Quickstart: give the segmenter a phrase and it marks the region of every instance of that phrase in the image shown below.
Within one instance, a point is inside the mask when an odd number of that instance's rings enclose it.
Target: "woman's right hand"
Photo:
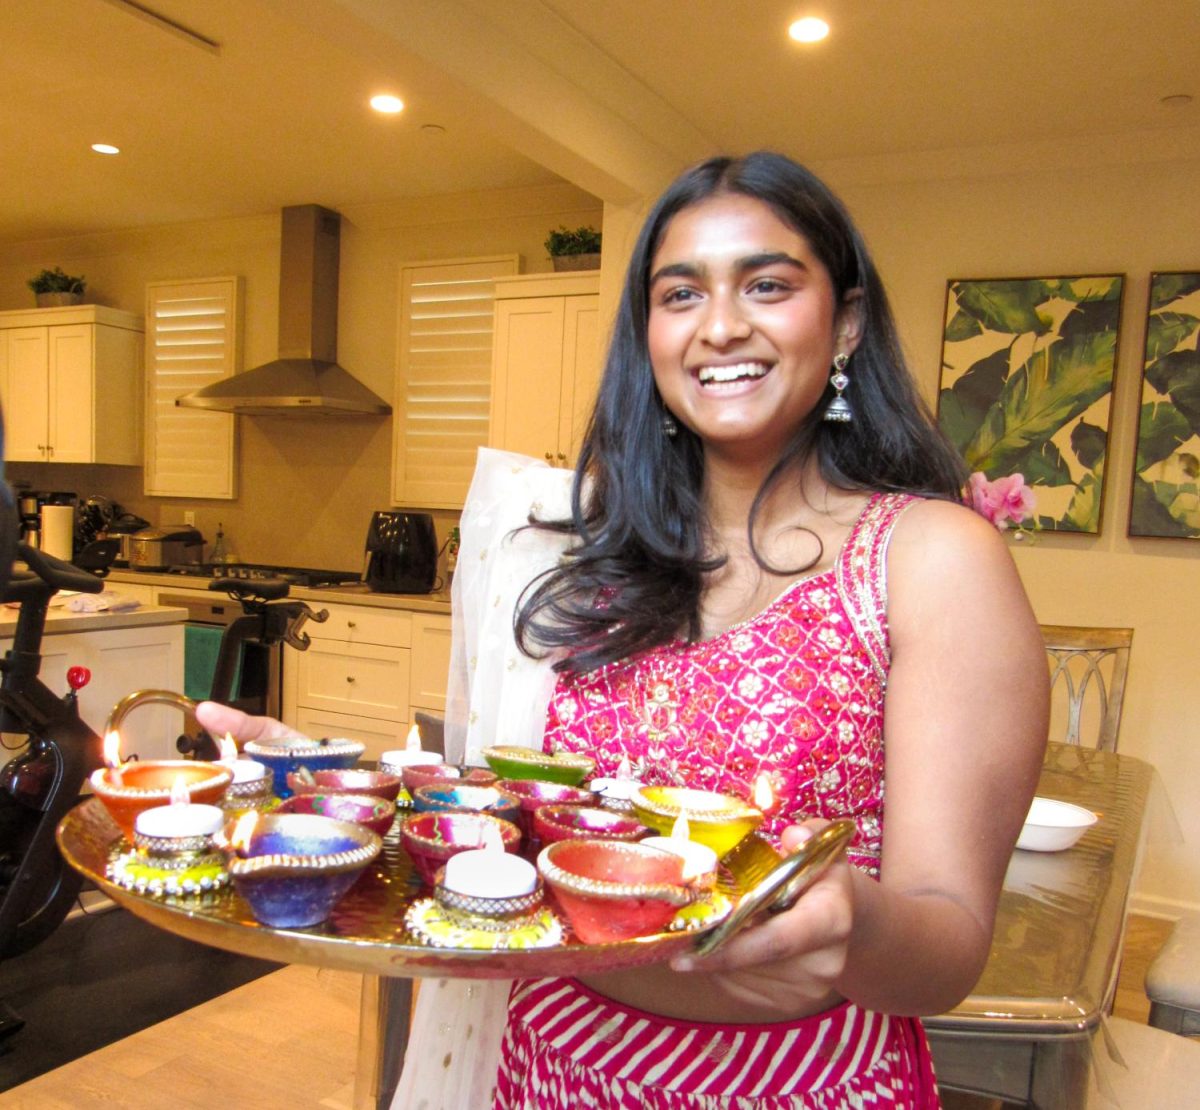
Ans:
[[[250,715],[240,710],[212,701],[202,701],[196,705],[195,716],[199,724],[211,735],[219,739],[228,733],[239,743],[250,741],[271,741],[296,738],[302,738],[302,734],[271,717]]]

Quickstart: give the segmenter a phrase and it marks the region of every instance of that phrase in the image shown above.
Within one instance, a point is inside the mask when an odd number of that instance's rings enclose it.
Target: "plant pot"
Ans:
[[[601,253],[586,253],[588,254],[558,255],[552,257],[553,267],[556,272],[589,270],[599,269],[601,264]]]
[[[35,294],[37,308],[78,305],[82,303],[82,294],[71,292],[49,292]]]

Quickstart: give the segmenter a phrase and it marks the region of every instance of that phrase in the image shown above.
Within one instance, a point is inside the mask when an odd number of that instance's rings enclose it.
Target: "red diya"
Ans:
[[[117,762],[117,740],[105,738],[105,759],[111,764],[94,772],[89,780],[93,790],[126,838],[132,842],[137,815],[148,809],[170,804],[172,787],[178,784],[192,804],[218,804],[233,779],[233,771],[225,765],[205,762],[178,760]]]
[[[415,814],[404,819],[400,827],[401,842],[423,880],[431,886],[435,885],[437,873],[450,857],[460,852],[482,848],[485,842],[485,829],[493,827],[499,834],[505,852],[517,852],[521,838],[520,829],[509,821],[480,812],[458,811],[435,812],[430,811]]]
[[[535,779],[503,779],[495,783],[498,789],[516,796],[520,804],[520,816],[519,823],[526,835],[535,835],[533,829],[533,815],[535,810],[542,806],[549,805],[591,806],[595,804],[597,794],[587,789]]]
[[[580,941],[591,945],[618,942],[663,931],[679,909],[691,903],[698,895],[683,879],[684,860],[672,854],[636,843],[595,840],[565,840],[550,844],[539,854],[537,866]]]
[[[533,815],[533,835],[546,844],[562,840],[595,838],[625,841],[637,841],[653,831],[634,818],[608,809],[570,805],[545,805],[536,809]]]
[[[386,772],[352,768],[314,770],[305,775],[290,772],[287,776],[288,785],[294,795],[318,793],[327,794],[356,795],[379,798],[395,802],[402,785],[401,779],[398,775]]]

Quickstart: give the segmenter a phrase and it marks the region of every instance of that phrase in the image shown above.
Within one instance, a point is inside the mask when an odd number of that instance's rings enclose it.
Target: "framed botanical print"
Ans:
[[[1150,275],[1137,446],[1134,465],[1129,528],[1130,536],[1200,538],[1200,272],[1163,272]]]
[[[1096,534],[1100,529],[1104,476],[1123,287],[1123,274],[1041,278],[951,280],[947,286],[938,410],[938,422],[972,471],[991,481],[1021,477],[1031,496],[1036,529]]]

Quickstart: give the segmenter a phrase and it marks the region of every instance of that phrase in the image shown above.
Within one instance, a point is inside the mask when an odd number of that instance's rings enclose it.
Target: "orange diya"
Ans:
[[[93,772],[90,781],[93,790],[128,841],[133,841],[136,819],[143,811],[172,803],[172,787],[186,792],[188,803],[217,805],[234,777],[230,767],[212,763],[180,760],[156,760],[121,762],[119,736],[114,730],[105,737],[104,747],[106,767]]]

